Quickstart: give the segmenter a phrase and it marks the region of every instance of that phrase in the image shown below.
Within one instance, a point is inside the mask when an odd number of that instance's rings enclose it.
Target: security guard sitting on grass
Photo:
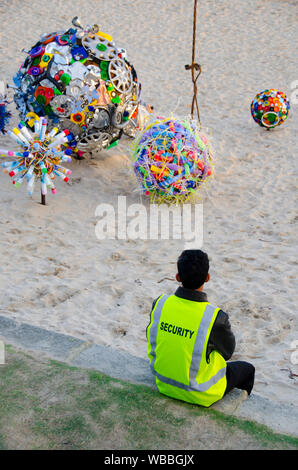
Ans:
[[[178,287],[174,295],[162,295],[155,301],[151,312],[150,323],[147,328],[148,354],[151,369],[156,379],[156,383],[160,392],[173,398],[208,407],[220,399],[234,387],[242,389],[249,395],[253,389],[255,369],[252,364],[242,361],[225,362],[231,358],[235,348],[235,338],[230,326],[228,315],[217,307],[210,304],[203,290],[204,284],[210,280],[208,255],[200,250],[184,250],[177,261],[178,273],[176,277],[177,281],[182,283],[182,287]]]

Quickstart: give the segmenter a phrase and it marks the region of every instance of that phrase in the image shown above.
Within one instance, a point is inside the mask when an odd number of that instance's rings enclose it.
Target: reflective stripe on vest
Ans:
[[[200,367],[201,360],[201,356],[210,324],[212,320],[214,312],[217,309],[213,305],[207,304],[199,327],[195,341],[189,375],[189,385],[185,384],[164,376],[155,371],[154,366],[156,358],[155,350],[156,346],[158,326],[160,321],[161,313],[166,300],[171,296],[167,295],[163,295],[157,303],[154,313],[154,320],[151,326],[150,331],[151,354],[152,358],[150,366],[153,373],[159,380],[167,384],[172,385],[187,391],[205,392],[206,391],[226,375],[226,367],[221,369],[210,379],[203,383],[197,384],[196,377]]]

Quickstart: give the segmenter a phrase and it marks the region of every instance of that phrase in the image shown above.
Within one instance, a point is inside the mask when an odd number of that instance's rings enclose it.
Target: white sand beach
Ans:
[[[291,84],[298,79],[297,56],[297,1],[240,0],[200,0],[198,8],[197,41],[197,60],[203,68],[198,83],[198,94],[202,125],[210,137],[215,153],[215,176],[201,192],[204,214],[204,237],[202,249],[209,254],[211,265],[211,281],[206,286],[208,299],[228,313],[237,344],[233,359],[249,360],[256,366],[255,393],[279,402],[297,404],[298,376],[298,366],[292,358],[294,341],[298,349],[297,290],[297,167],[298,104],[292,103],[289,118],[282,126],[268,132],[257,125],[250,116],[250,103],[258,92],[269,87],[284,91],[291,101]],[[109,202],[117,212],[118,196],[127,196],[127,205],[141,202],[148,208],[150,203],[140,192],[131,170],[128,151],[129,139],[123,138],[119,145],[91,160],[75,161],[68,165],[73,171],[69,184],[57,183],[57,195],[48,195],[47,206],[41,206],[39,190],[29,199],[25,188],[15,189],[7,175],[0,173],[0,195],[1,207],[0,230],[1,257],[0,270],[0,314],[24,322],[115,348],[146,359],[147,347],[145,332],[153,300],[161,294],[174,292],[178,284],[166,278],[175,278],[177,257],[184,248],[184,240],[98,240],[95,234],[97,205]],[[83,25],[97,23],[103,31],[113,36],[115,42],[125,48],[142,84],[142,98],[161,115],[189,115],[192,96],[191,73],[183,68],[191,62],[193,2],[188,0],[163,1],[79,0],[3,0],[0,4],[1,21],[0,42],[0,78],[10,84],[26,55],[20,51],[32,47],[43,33],[69,29],[73,16],[78,16]],[[10,138],[0,136],[1,147],[13,148]],[[13,115],[11,127],[19,121],[15,106],[11,104]]]

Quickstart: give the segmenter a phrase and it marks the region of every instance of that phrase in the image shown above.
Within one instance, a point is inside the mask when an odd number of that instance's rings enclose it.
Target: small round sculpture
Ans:
[[[43,35],[40,39],[27,53],[27,58],[14,78],[16,91],[14,99],[23,121],[27,119],[28,113],[47,117],[49,128],[58,127],[60,132],[67,128],[75,137],[69,144],[80,157],[83,152],[99,151],[117,143],[123,132],[132,135],[138,125],[138,110],[144,106],[140,100],[141,87],[133,65],[128,62],[125,50],[116,46],[110,36],[100,31],[97,24],[83,28],[76,16],[73,20],[73,27],[67,30]]]
[[[141,186],[143,193],[150,197],[151,201],[158,203],[175,203],[184,202],[194,195],[202,185],[213,174],[212,154],[206,137],[201,135],[195,122],[173,118],[158,118],[146,124],[145,128],[141,130],[131,146],[131,150],[134,172]]]
[[[275,89],[268,89],[257,94],[251,104],[251,113],[254,120],[262,127],[269,129],[274,128],[280,125],[287,119],[290,109],[290,105],[289,101],[284,93]]]
[[[71,150],[65,147],[68,141],[69,132],[65,130],[59,133],[57,127],[47,133],[47,121],[44,117],[35,120],[33,133],[28,129],[25,123],[21,121],[13,131],[8,130],[7,133],[20,148],[17,151],[4,149],[0,149],[0,156],[5,158],[5,161],[0,165],[4,168],[4,172],[9,174],[16,188],[20,187],[23,182],[26,181],[28,193],[31,197],[33,193],[36,180],[40,180],[41,184],[41,194],[45,196],[49,187],[54,195],[56,191],[54,183],[56,176],[67,182],[72,171],[60,165],[63,162],[71,162],[70,154]]]

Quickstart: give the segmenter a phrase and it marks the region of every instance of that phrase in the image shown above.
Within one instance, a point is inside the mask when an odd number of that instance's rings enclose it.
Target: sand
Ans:
[[[298,77],[296,61],[297,1],[250,0],[245,2],[224,1],[199,1],[198,34],[198,60],[203,69],[199,82],[199,100],[202,124],[210,136],[215,152],[215,177],[201,193],[204,215],[204,236],[202,248],[209,253],[211,264],[211,281],[205,286],[209,300],[228,313],[237,342],[233,359],[249,360],[257,367],[254,392],[278,402],[297,403],[297,378],[298,366],[293,355],[293,344],[298,342],[297,319],[297,259],[296,255],[297,229],[296,153],[297,143],[297,104],[293,104],[289,118],[281,127],[269,132],[256,125],[250,115],[250,104],[256,93],[268,87],[282,89],[291,99],[291,85]],[[0,174],[1,219],[0,312],[8,317],[126,351],[139,357],[146,357],[146,328],[153,299],[162,293],[173,293],[178,284],[165,278],[175,278],[177,257],[184,248],[184,240],[97,240],[95,230],[98,219],[94,213],[98,204],[109,203],[118,211],[118,196],[126,196],[127,206],[142,202],[148,210],[149,202],[141,194],[131,172],[128,156],[129,139],[123,139],[120,145],[90,160],[70,164],[73,173],[70,184],[58,183],[58,195],[48,197],[48,206],[41,206],[38,191],[29,200],[24,187],[16,191],[6,174]],[[183,116],[189,114],[192,95],[190,75],[183,66],[191,61],[193,3],[187,0],[171,1],[50,1],[1,1],[1,30],[0,79],[10,82],[25,57],[20,50],[30,48],[43,33],[69,28],[72,17],[78,15],[83,25],[96,23],[126,49],[142,83],[144,100],[154,105],[157,113]],[[1,144],[12,148],[10,139],[1,137]],[[16,113],[11,124],[19,122]]]

